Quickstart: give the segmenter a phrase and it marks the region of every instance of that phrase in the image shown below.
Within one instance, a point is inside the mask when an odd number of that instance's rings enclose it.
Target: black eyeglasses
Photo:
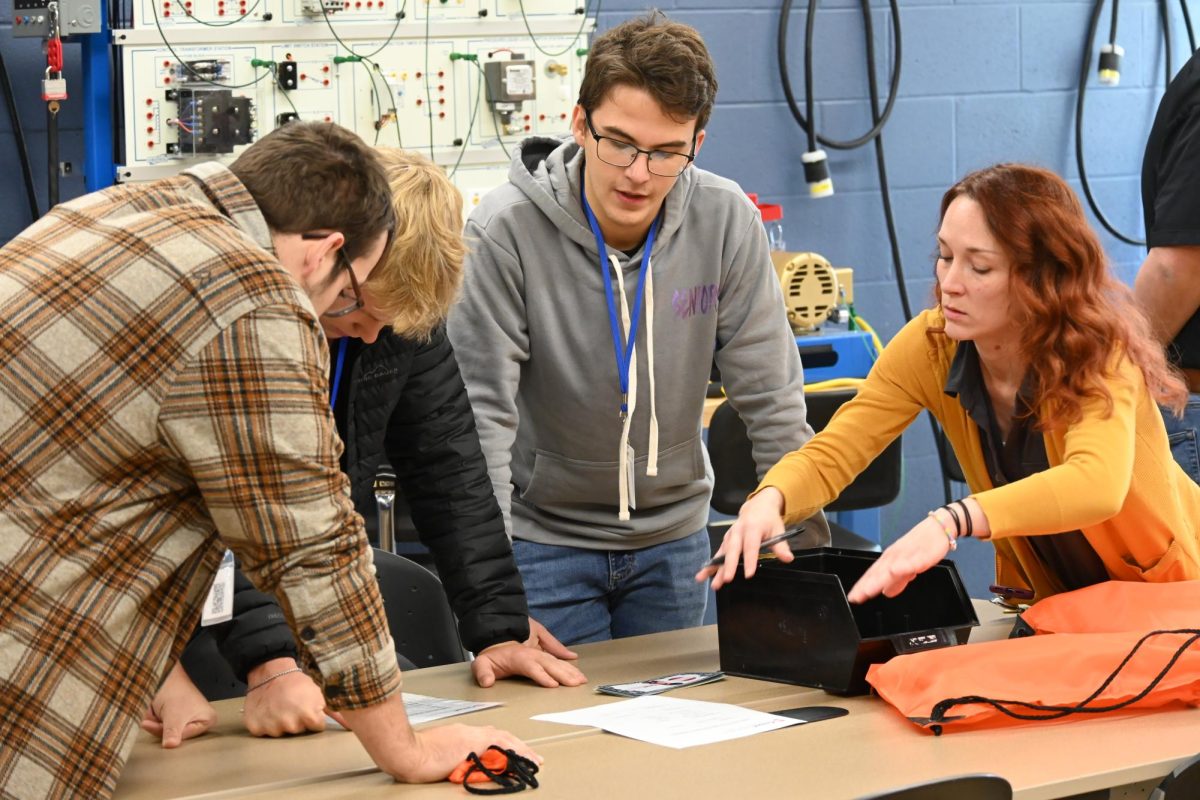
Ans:
[[[353,296],[352,302],[346,306],[324,312],[323,316],[330,318],[338,318],[346,316],[364,307],[365,303],[353,266],[345,252],[346,246],[344,241],[342,247],[337,250],[335,257],[338,265],[346,270],[349,275]],[[325,238],[331,234],[309,233],[301,233],[301,239],[308,240],[319,240]]]
[[[647,155],[647,168],[650,173],[663,177],[678,177],[695,158],[696,134],[693,135],[691,153],[687,154],[661,150],[645,150],[627,142],[598,134],[595,129],[590,116],[590,111],[585,110],[585,119],[590,133],[597,144],[597,155],[602,162],[624,169],[632,165],[641,154]]]

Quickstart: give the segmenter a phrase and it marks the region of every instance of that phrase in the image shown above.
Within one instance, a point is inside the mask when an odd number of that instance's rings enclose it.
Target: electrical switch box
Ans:
[[[533,61],[521,59],[502,61],[487,61],[484,65],[488,101],[494,105],[512,103],[519,109],[521,102],[536,99],[535,65]]]
[[[331,14],[345,10],[346,6],[345,0],[301,0],[301,9],[303,14],[311,16],[322,16],[326,14]]]
[[[515,122],[514,115],[522,111],[523,102],[536,100],[535,65],[533,61],[524,59],[521,54],[513,53],[511,59],[505,60],[489,61],[484,64],[484,74],[486,81],[486,98],[496,116],[497,128],[505,135],[512,135],[520,130],[520,124]]]
[[[178,142],[168,146],[168,153],[180,156],[232,153],[235,146],[249,144],[254,139],[253,106],[249,98],[233,96],[230,89],[183,88],[166,92],[166,101],[177,103],[178,109],[175,126],[178,130]]]
[[[64,37],[74,34],[96,33],[100,31],[100,17],[99,0],[58,0],[59,34]],[[50,23],[49,0],[13,0],[12,33],[14,37],[33,38],[46,38],[50,33]]]
[[[286,91],[294,90],[298,88],[299,83],[297,62],[290,60],[286,60],[278,63],[277,68],[277,77],[280,88]]]

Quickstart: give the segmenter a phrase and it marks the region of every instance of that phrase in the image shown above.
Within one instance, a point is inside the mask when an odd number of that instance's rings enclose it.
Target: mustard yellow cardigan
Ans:
[[[769,470],[760,487],[774,486],[784,494],[786,523],[798,523],[829,503],[926,408],[938,419],[962,466],[969,487],[988,519],[996,552],[997,583],[1034,590],[1036,600],[1064,590],[1061,581],[1038,558],[1025,537],[1079,529],[1094,548],[1112,579],[1153,582],[1200,579],[1200,488],[1173,460],[1161,415],[1137,367],[1122,358],[1107,384],[1114,405],[1110,415],[1101,399],[1088,399],[1078,424],[1043,433],[1050,469],[1004,486],[994,488],[986,468],[978,429],[958,400],[942,391],[957,343],[943,335],[926,336],[929,327],[942,327],[941,312],[928,309],[903,328],[886,348],[853,400],[845,404],[822,432]]]

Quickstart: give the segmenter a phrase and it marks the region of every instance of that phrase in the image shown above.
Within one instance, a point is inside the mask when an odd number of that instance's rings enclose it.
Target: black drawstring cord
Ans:
[[[929,720],[933,723],[930,728],[936,736],[942,734],[942,725],[936,723],[947,722],[947,711],[958,705],[985,704],[1014,719],[1034,721],[1059,719],[1075,713],[1105,713],[1119,710],[1137,702],[1150,693],[1163,679],[1186,650],[1200,638],[1200,628],[1152,631],[1140,639],[1116,668],[1091,695],[1073,706],[1052,706],[1016,700],[1000,700],[979,696],[967,696],[942,700],[934,705]],[[1107,706],[1086,707],[1113,682],[1146,641],[1158,635],[1190,635],[1188,639],[1179,646],[1169,661],[1144,689],[1136,695],[1124,701]],[[1041,713],[1024,714],[1005,707],[1014,706]]]
[[[490,795],[509,794],[522,791],[526,788],[538,788],[538,782],[535,776],[539,768],[535,762],[516,753],[510,749],[503,749],[493,745],[487,750],[495,750],[505,755],[508,763],[503,771],[494,772],[486,767],[478,755],[472,751],[467,758],[473,763],[464,777],[463,786],[468,792],[481,795]],[[497,788],[480,788],[469,782],[470,775],[477,771],[483,773],[488,779],[497,784]]]

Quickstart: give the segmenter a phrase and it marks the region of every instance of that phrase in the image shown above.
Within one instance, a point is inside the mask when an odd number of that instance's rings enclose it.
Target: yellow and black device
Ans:
[[[815,252],[786,252],[774,251],[771,255],[782,290],[788,319],[794,331],[801,333],[817,331],[827,319],[840,316],[840,311],[853,303],[853,270],[848,267],[834,268],[827,259]]]

